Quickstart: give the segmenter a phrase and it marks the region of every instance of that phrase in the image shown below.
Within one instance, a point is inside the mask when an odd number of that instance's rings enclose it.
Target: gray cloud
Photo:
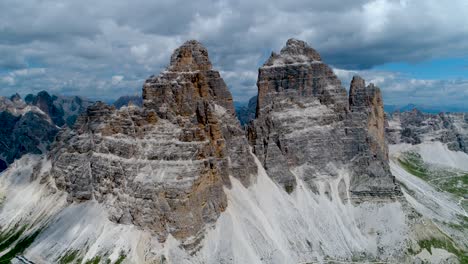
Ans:
[[[99,1],[17,0],[2,0],[0,6],[0,95],[7,95],[18,91],[23,94],[45,89],[53,92],[69,94],[76,93],[93,98],[114,98],[119,95],[139,92],[145,78],[162,70],[167,64],[172,50],[188,39],[197,38],[207,46],[213,63],[223,74],[236,99],[244,101],[256,93],[255,85],[258,66],[262,64],[272,50],[279,50],[288,38],[294,37],[306,40],[320,52],[326,62],[342,69],[363,71],[384,63],[399,61],[414,61],[451,56],[466,55],[468,44],[468,14],[462,10],[468,10],[468,2],[464,0],[453,0],[450,4],[434,0],[367,0],[347,1],[339,0],[321,1],[299,0],[292,2],[288,0],[242,0],[238,1],[216,0],[185,1],[179,0]],[[15,70],[43,68],[44,74],[16,75]],[[464,85],[456,81],[441,81],[447,92]],[[420,89],[430,90],[440,86],[428,82],[419,84]],[[398,81],[409,82],[411,78],[400,75]],[[400,94],[394,90],[388,97]],[[115,76],[122,76],[118,83]],[[424,94],[414,93],[422,98]]]

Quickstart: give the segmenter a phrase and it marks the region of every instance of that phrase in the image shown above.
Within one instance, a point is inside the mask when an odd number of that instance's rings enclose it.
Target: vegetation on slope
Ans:
[[[41,228],[33,233],[25,237],[20,240],[14,245],[12,249],[2,256],[0,258],[0,263],[10,263],[12,259],[19,255],[21,255],[34,241],[41,232],[42,230]]]
[[[466,210],[468,209],[468,203],[466,199],[468,196],[468,172],[466,172],[450,168],[431,165],[424,162],[419,154],[414,152],[405,152],[398,160],[400,166],[410,173],[422,179],[430,184],[440,191],[450,193],[455,196]]]

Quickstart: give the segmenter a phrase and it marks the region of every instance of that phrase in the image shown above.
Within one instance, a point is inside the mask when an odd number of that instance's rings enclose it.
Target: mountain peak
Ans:
[[[360,88],[365,88],[365,80],[361,77],[357,75],[354,75],[352,81],[351,80],[350,90],[352,90]]]
[[[349,105],[351,111],[356,111],[360,112],[369,107],[378,107],[383,115],[383,108],[382,97],[381,93],[380,88],[371,83],[366,86],[366,82],[362,77],[358,76],[353,76],[350,86],[349,95]]]
[[[264,65],[265,66],[272,66],[289,64],[300,63],[305,63],[320,62],[321,58],[319,54],[316,50],[311,47],[304,41],[292,38],[287,41],[286,45],[281,50],[279,54],[273,52],[270,57]]]
[[[22,99],[20,95],[17,93],[16,93],[10,97],[10,99],[12,102],[19,101]]]
[[[170,65],[168,70],[179,72],[203,70],[201,71],[209,70],[213,67],[209,59],[207,49],[199,42],[195,40],[189,40],[175,50],[171,57]]]

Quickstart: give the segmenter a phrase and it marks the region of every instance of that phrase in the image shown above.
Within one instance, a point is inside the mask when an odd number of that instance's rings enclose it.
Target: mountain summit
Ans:
[[[273,52],[268,60],[264,64],[263,66],[273,66],[287,64],[301,63],[305,63],[320,62],[321,58],[318,52],[312,48],[305,42],[300,40],[294,39],[289,39],[286,44],[286,46],[281,49],[280,54]]]
[[[171,57],[170,64],[168,70],[181,72],[186,71],[193,71],[202,70],[206,71],[212,69],[212,65],[209,59],[207,49],[199,42],[195,40],[191,40],[186,42],[181,46],[175,50]]]

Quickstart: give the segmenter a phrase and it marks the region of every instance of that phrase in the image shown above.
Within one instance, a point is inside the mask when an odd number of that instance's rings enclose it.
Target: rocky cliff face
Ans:
[[[206,225],[214,223],[227,206],[227,200],[222,188],[230,186],[230,176],[235,177],[248,187],[257,170],[244,133],[235,117],[231,94],[217,71],[213,70],[206,49],[195,41],[188,41],[172,54],[170,66],[161,74],[146,81],[143,88],[144,108],[132,106],[116,109],[101,103],[92,106],[78,121],[75,130],[62,132],[52,154],[53,164],[51,173],[56,180],[59,188],[68,191],[71,202],[95,199],[109,207],[111,220],[120,223],[132,223],[157,235],[160,241],[165,241],[169,234],[185,242],[188,248],[197,245]]]
[[[387,165],[388,161],[383,125],[384,121],[382,101],[379,89],[372,85],[366,86],[361,78],[354,78],[349,99],[339,80],[330,68],[322,62],[318,53],[302,41],[290,39],[278,55],[273,53],[266,63],[259,69],[257,110],[256,117],[249,129],[249,139],[254,148],[254,152],[265,167],[269,175],[289,192],[294,190],[296,183],[296,177],[301,177],[314,189],[318,189],[314,181],[323,177],[330,177],[337,168],[351,166],[353,173],[350,191],[358,195],[393,195],[399,193]],[[344,182],[340,188],[346,193]]]
[[[423,142],[438,141],[446,143],[450,150],[468,152],[468,115],[464,113],[448,113],[432,114],[424,113],[414,108],[412,111],[399,112],[395,112],[388,115],[388,122],[386,130],[388,141],[393,144],[403,143],[418,144]]]
[[[350,145],[351,152],[347,155],[351,162],[354,175],[352,179],[351,187],[354,194],[367,196],[379,195],[390,196],[401,193],[399,187],[395,184],[395,180],[390,171],[388,163],[389,159],[387,142],[385,136],[385,116],[380,89],[372,84],[366,86],[365,81],[356,75],[351,82],[349,94],[349,112],[346,124],[346,134],[350,136],[350,140],[346,143]]]

